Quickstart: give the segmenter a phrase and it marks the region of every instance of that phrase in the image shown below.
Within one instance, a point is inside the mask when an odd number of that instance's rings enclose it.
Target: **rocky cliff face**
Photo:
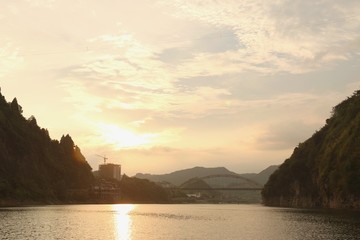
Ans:
[[[310,138],[295,148],[293,154],[271,175],[262,192],[264,205],[275,206],[298,207],[348,208],[353,208],[360,209],[360,90],[354,93],[353,96],[345,100],[335,107],[334,107],[331,118],[326,120],[326,124],[322,129],[318,131]]]

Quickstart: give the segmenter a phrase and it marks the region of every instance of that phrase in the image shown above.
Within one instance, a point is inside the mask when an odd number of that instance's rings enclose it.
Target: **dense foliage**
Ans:
[[[122,197],[121,198],[123,202],[138,203],[165,203],[169,201],[167,192],[160,186],[146,179],[141,179],[124,175],[121,180],[120,184]]]
[[[5,98],[0,94],[0,201],[12,200],[16,202],[27,201],[36,201],[40,202],[61,201],[68,200],[68,190],[73,189],[82,189],[89,188],[93,180],[91,169],[84,157],[69,135],[63,136],[60,141],[54,140],[50,138],[47,130],[39,127],[36,120],[33,116],[26,120],[22,114],[22,109],[15,98],[11,103],[6,102]]]
[[[345,100],[333,108],[332,117],[326,121],[326,125],[306,141],[295,148],[291,157],[285,161],[275,173],[270,178],[263,190],[263,200],[266,205],[304,207],[354,208],[360,208],[360,90],[354,93],[353,96]]]

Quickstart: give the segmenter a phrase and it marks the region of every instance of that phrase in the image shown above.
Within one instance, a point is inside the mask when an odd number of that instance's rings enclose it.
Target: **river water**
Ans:
[[[223,239],[266,240],[320,239],[333,240],[360,239],[360,212],[320,211],[265,207],[261,205],[250,205],[242,204],[236,205],[216,204],[150,205],[133,205],[121,204],[119,205],[72,205],[28,207],[0,208],[0,239],[34,239],[38,240],[61,239],[115,239],[120,240],[124,239],[141,240],[165,239],[169,240],[186,239],[214,239],[218,240]]]

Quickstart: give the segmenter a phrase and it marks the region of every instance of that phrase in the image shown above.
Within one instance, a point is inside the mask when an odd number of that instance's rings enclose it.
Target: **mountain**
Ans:
[[[230,171],[223,167],[208,168],[202,167],[193,167],[195,168],[181,170],[177,171],[167,174],[157,175],[147,174],[137,173],[135,176],[136,178],[147,179],[154,182],[168,182],[177,186],[192,178],[198,177],[202,177],[210,175],[225,174],[237,174],[235,173]]]
[[[212,187],[202,179],[197,177],[196,178],[192,178],[183,183],[180,187],[182,188],[191,189],[199,189],[197,188],[206,189],[211,189]]]
[[[263,201],[265,205],[274,206],[299,207],[345,208],[353,208],[360,209],[360,90],[333,108],[332,114],[331,118],[326,120],[326,124],[310,138],[295,148],[291,156],[272,175],[262,191]]]
[[[238,174],[227,169],[223,167],[208,168],[202,167],[196,167],[188,169],[181,170],[166,174],[159,175],[145,174],[139,173],[135,175],[135,177],[149,180],[155,182],[167,182],[177,186],[179,186],[185,182],[193,178],[199,178],[211,175],[220,175],[225,174],[238,175],[247,178],[256,182],[262,185],[266,182],[268,178],[272,173],[272,172],[276,170],[277,166],[272,166],[268,168],[257,174],[255,173],[242,174]]]
[[[277,165],[272,165],[270,166],[259,173],[250,173],[238,174],[241,176],[247,178],[256,182],[262,185],[264,185],[268,180],[271,174],[277,170],[279,166]]]
[[[88,189],[93,181],[93,177],[91,172],[91,168],[81,153],[79,147],[75,145],[72,139],[69,135],[63,136],[60,141],[50,139],[47,129],[38,127],[35,117],[25,119],[22,114],[22,108],[18,103],[16,97],[12,102],[8,103],[0,92],[0,204],[28,202],[60,202],[73,200],[70,193],[77,189]]]

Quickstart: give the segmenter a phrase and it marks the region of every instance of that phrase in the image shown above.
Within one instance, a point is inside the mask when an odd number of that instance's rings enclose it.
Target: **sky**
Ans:
[[[296,146],[307,139],[324,125],[334,106],[360,88],[360,1],[356,0],[155,0],[0,0],[0,85],[2,93],[9,102],[15,97],[23,108],[25,117],[35,116],[39,126],[47,129],[53,139],[60,139],[63,134],[70,134],[94,170],[104,161],[99,155],[108,157],[108,162],[122,164],[122,171],[130,176],[139,172],[159,174],[197,166],[212,167],[223,166],[237,173],[258,172],[271,165],[280,164],[289,157]]]

